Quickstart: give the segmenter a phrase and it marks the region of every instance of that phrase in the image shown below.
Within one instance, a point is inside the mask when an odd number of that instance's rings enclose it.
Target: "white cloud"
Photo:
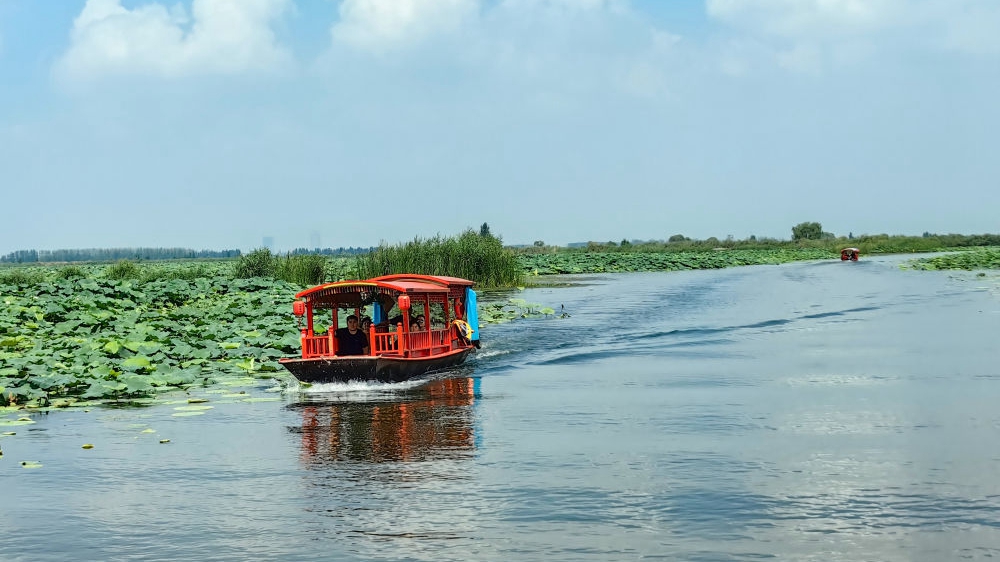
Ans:
[[[340,17],[331,30],[334,41],[365,51],[381,53],[410,48],[439,37],[489,35],[491,30],[500,21],[508,22],[519,20],[535,25],[546,25],[558,20],[572,20],[582,15],[620,15],[629,12],[629,0],[501,0],[497,3],[483,0],[343,0],[339,9]],[[481,41],[483,36],[469,42]]]
[[[102,75],[128,74],[163,77],[214,74],[230,75],[254,71],[268,71],[280,68],[291,59],[290,55],[278,42],[270,25],[292,7],[291,0],[193,0],[191,15],[179,4],[168,9],[161,3],[151,3],[129,10],[121,5],[121,0],[89,0],[74,22],[69,49],[57,63],[55,69],[57,76],[71,81],[91,79]]]
[[[810,37],[825,37],[861,34],[899,23],[905,12],[905,0],[707,0],[706,6],[709,16],[734,26],[756,32],[793,38]]]
[[[402,63],[411,69],[434,68],[433,76],[449,71],[453,76],[472,77],[466,84],[491,85],[495,94],[535,100],[546,106],[566,107],[586,92],[613,90],[634,97],[654,99],[669,95],[671,82],[670,67],[676,64],[681,37],[653,27],[625,0],[342,0],[339,20],[332,25],[333,56],[322,60],[329,64],[326,69],[337,68],[337,80],[344,80],[343,61],[360,54],[366,72],[386,71],[396,76]]]
[[[334,40],[362,50],[382,52],[411,46],[436,35],[454,33],[476,17],[480,8],[479,0],[344,0],[339,9],[340,18],[333,26],[331,32]]]
[[[904,46],[947,50],[970,54],[1000,54],[1000,3],[995,0],[705,0],[708,16],[754,36],[782,40],[794,45],[782,55],[802,60],[801,54],[810,49],[832,48],[858,41],[871,41],[883,44],[893,42]]]

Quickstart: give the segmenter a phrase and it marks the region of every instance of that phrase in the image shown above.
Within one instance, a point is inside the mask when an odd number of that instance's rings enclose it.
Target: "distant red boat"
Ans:
[[[323,284],[298,293],[293,308],[300,327],[302,358],[283,358],[278,361],[299,381],[311,383],[359,381],[399,382],[461,364],[473,350],[480,347],[475,293],[472,281],[453,277],[407,274],[395,274],[359,281],[345,281]],[[371,324],[368,328],[358,319],[367,319],[370,311]],[[350,314],[341,322],[341,312]]]
[[[851,248],[846,248],[841,251],[841,260],[844,261],[858,261],[858,259],[861,251],[857,248],[849,247]]]

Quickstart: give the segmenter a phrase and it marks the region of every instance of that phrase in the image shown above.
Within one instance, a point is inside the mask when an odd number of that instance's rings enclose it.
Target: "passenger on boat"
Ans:
[[[357,355],[367,355],[369,352],[368,338],[360,328],[357,316],[353,314],[347,317],[347,327],[336,330],[335,335],[338,341],[337,356]]]

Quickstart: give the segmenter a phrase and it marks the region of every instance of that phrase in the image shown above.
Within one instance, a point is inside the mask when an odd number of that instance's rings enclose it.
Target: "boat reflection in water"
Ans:
[[[479,378],[452,378],[433,381],[418,388],[363,402],[324,401],[318,396],[315,402],[298,403],[292,407],[301,409],[302,427],[291,427],[291,431],[301,433],[301,459],[307,467],[341,461],[385,462],[390,461],[415,461],[468,456],[475,446],[473,405],[478,391]]]

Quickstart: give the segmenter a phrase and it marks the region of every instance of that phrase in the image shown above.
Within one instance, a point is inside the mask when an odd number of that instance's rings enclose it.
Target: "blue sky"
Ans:
[[[0,0],[0,254],[19,249],[144,246],[253,249],[272,236],[276,250],[307,246],[364,246],[460,232],[486,222],[509,243],[666,238],[679,233],[695,238],[765,236],[788,239],[796,223],[815,220],[837,235],[1000,232],[1000,103],[1000,2],[987,0],[295,0]]]

